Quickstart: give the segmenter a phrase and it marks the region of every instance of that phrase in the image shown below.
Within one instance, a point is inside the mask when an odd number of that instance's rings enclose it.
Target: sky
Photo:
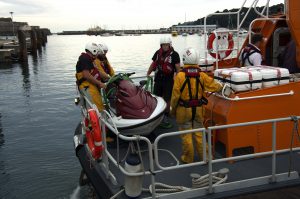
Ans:
[[[167,28],[173,25],[187,21],[193,21],[205,16],[218,10],[222,11],[225,9],[239,8],[245,0],[105,0],[26,0],[0,0],[0,17],[10,17],[9,12],[13,12],[13,20],[18,21],[27,22],[31,25],[37,25],[43,28],[49,28],[52,33],[71,30],[86,30],[91,27],[98,26],[107,29],[146,29]],[[284,2],[284,0],[271,0],[269,5],[273,5]],[[267,0],[260,0],[258,5],[266,4]],[[253,0],[248,0],[246,4],[249,7]]]

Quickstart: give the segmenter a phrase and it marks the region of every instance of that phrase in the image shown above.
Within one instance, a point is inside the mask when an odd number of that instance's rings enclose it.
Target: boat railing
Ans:
[[[105,175],[107,179],[109,179],[113,184],[117,184],[116,176],[110,171],[109,160],[125,175],[130,176],[137,176],[150,175],[151,179],[151,183],[152,185],[151,190],[154,199],[156,198],[155,189],[155,178],[153,174],[155,173],[153,158],[153,149],[151,141],[147,138],[143,136],[135,135],[137,136],[126,136],[121,134],[118,130],[111,117],[110,113],[105,110],[100,113],[96,105],[91,102],[87,97],[81,94],[81,109],[82,117],[85,118],[87,117],[87,108],[91,108],[95,110],[98,116],[99,121],[101,125],[102,137],[102,142],[104,146],[104,152],[102,155],[101,161],[99,163],[101,169]],[[149,156],[149,171],[145,171],[139,172],[134,173],[126,171],[124,167],[120,164],[120,160],[119,145],[117,145],[117,158],[115,158],[109,151],[107,147],[106,138],[106,127],[108,128],[115,134],[117,139],[121,139],[128,142],[137,141],[135,142],[143,141],[147,143],[147,149]],[[84,132],[84,123],[82,120],[81,124]],[[111,123],[107,122],[111,119]]]
[[[223,88],[221,93],[210,93],[208,94],[212,94],[220,98],[231,101],[235,101],[250,100],[258,99],[263,98],[277,97],[284,96],[291,96],[295,94],[296,93],[292,90],[291,90],[288,92],[277,93],[264,95],[259,95],[247,97],[240,97],[236,95],[237,96],[231,97],[226,95],[225,93],[226,87],[231,87],[227,84],[225,84]]]
[[[126,171],[124,167],[120,165],[120,161],[119,156],[120,158],[119,149],[119,145],[117,145],[117,159],[114,158],[107,148],[106,142],[104,142],[105,144],[105,153],[103,158],[104,160],[104,164],[105,166],[103,170],[107,175],[113,176],[109,169],[109,165],[108,158],[124,175],[131,176],[138,176],[149,175],[151,179],[151,188],[152,198],[156,198],[155,183],[155,178],[154,174],[158,172],[156,171],[155,170],[154,165],[153,146],[150,140],[146,137],[138,135],[130,136],[131,137],[127,136],[121,134],[116,127],[110,115],[107,111],[103,111],[102,114],[99,114],[99,120],[105,124],[106,125],[102,125],[102,131],[104,132],[102,136],[105,141],[106,131],[105,126],[111,130],[117,137],[117,139],[121,139],[129,142],[136,141],[138,145],[139,143],[137,142],[143,141],[147,143],[147,148],[149,159],[149,171],[145,171],[139,172],[134,173]],[[107,118],[109,118],[113,124],[113,127],[108,121],[107,123]]]
[[[267,1],[262,11],[260,13],[257,9],[257,5],[259,1],[260,0],[253,0],[250,7],[244,15],[241,21],[240,20],[242,9],[248,0],[244,0],[244,1],[241,6],[236,12],[216,13],[208,14],[204,19],[204,44],[205,54],[205,58],[206,60],[209,52],[206,47],[207,43],[207,33],[208,35],[207,26],[207,18],[213,16],[220,16],[225,15],[223,16],[230,15],[236,15],[237,19],[237,23],[235,28],[231,30],[227,30],[228,33],[229,32],[240,32],[241,28],[243,24],[250,12],[252,8],[253,8],[256,13],[264,19],[264,20],[269,19],[269,4],[270,0],[267,0]],[[231,49],[234,50],[239,51],[240,47],[239,39],[237,39],[236,44],[237,44],[237,48]],[[215,29],[214,34],[225,33],[227,31],[222,30],[216,30]],[[219,59],[217,55],[216,60],[216,69],[218,69],[218,65]],[[251,25],[250,25],[248,33],[251,37]],[[219,50],[217,45],[216,54],[218,54],[220,50]],[[242,36],[238,34],[237,34],[238,38]],[[264,15],[265,11],[267,13]]]
[[[291,116],[291,117],[272,119],[257,121],[241,123],[224,125],[209,127],[207,129],[207,134],[209,138],[212,136],[212,131],[218,130],[239,127],[249,126],[253,125],[266,124],[272,123],[272,151],[262,152],[252,154],[236,156],[232,157],[224,158],[213,160],[212,157],[212,146],[211,139],[208,139],[208,162],[209,184],[209,193],[213,193],[212,175],[211,175],[213,168],[212,169],[213,164],[222,162],[238,160],[241,160],[249,158],[253,158],[270,155],[272,156],[272,161],[271,168],[272,172],[271,176],[266,176],[265,178],[266,182],[271,183],[275,183],[280,175],[281,180],[288,180],[292,179],[290,171],[287,173],[277,174],[276,169],[276,156],[279,154],[288,152],[293,151],[299,151],[300,147],[298,147],[287,149],[277,150],[276,145],[276,138],[277,140],[276,133],[277,135],[276,127],[279,122],[283,122],[288,121],[294,122],[294,128],[298,129],[298,121],[300,118],[300,116]],[[258,181],[257,183],[262,183],[262,177],[252,178]],[[298,174],[293,178],[299,178]],[[246,180],[245,180],[245,187],[247,182]],[[285,174],[285,179],[282,174]],[[249,181],[252,179],[248,179]]]
[[[158,136],[155,140],[153,145],[155,162],[157,167],[163,171],[160,172],[166,171],[189,167],[203,165],[208,165],[208,173],[209,183],[207,187],[202,188],[192,189],[183,193],[177,193],[183,198],[187,196],[191,197],[192,196],[196,197],[196,196],[209,194],[233,190],[240,188],[247,188],[249,187],[267,184],[285,181],[299,179],[298,171],[291,171],[284,173],[276,173],[276,156],[279,154],[295,151],[300,151],[300,147],[292,147],[288,149],[284,149],[278,150],[276,148],[276,128],[278,123],[283,122],[289,121],[294,122],[294,128],[298,128],[298,121],[300,118],[300,116],[291,116],[291,117],[272,119],[257,121],[224,125],[209,127],[207,129],[203,128],[169,133],[162,134]],[[261,152],[250,154],[224,158],[214,159],[212,152],[213,146],[211,138],[212,136],[212,131],[218,133],[218,130],[238,127],[253,126],[251,125],[269,124],[270,122],[272,125],[272,151]],[[192,133],[195,132],[201,132],[206,134],[208,138],[207,142],[208,144],[208,156],[203,155],[203,161],[185,164],[166,167],[161,166],[159,162],[159,143],[161,139],[173,136],[176,136],[188,133]],[[213,164],[224,162],[235,161],[253,158],[264,157],[267,156],[272,156],[271,175],[245,179],[243,180],[214,185],[213,182]],[[203,147],[205,147],[206,140],[205,139],[206,136],[203,136]]]
[[[188,164],[184,164],[166,167],[162,166],[159,162],[159,143],[162,139],[173,136],[177,136],[192,133],[201,132],[202,134],[203,141],[203,145],[202,147],[204,152],[206,149],[206,138],[205,134],[206,129],[204,128],[200,128],[198,129],[186,130],[174,132],[166,133],[159,135],[155,140],[153,145],[154,151],[154,156],[156,165],[159,169],[164,170],[170,170],[184,168],[194,166],[202,165],[206,164],[206,158],[207,160],[206,153],[203,153],[202,161],[195,162]]]
[[[161,134],[155,139],[153,143],[146,137],[137,135],[135,136],[125,136],[120,133],[113,122],[110,114],[106,111],[102,111],[101,115],[94,104],[89,105],[96,110],[102,125],[101,126],[103,132],[102,137],[105,148],[102,159],[99,163],[107,178],[116,179],[109,166],[109,161],[125,175],[130,176],[139,176],[148,175],[151,179],[151,198],[156,198],[157,194],[155,190],[155,186],[156,182],[155,177],[155,173],[167,172],[172,170],[203,165],[208,166],[208,186],[200,188],[193,188],[180,192],[160,195],[160,198],[169,198],[174,197],[174,194],[181,198],[192,197],[196,197],[200,195],[204,195],[245,188],[273,183],[299,179],[298,171],[290,171],[283,173],[277,173],[276,168],[276,158],[278,154],[280,154],[295,151],[300,151],[300,147],[291,147],[288,149],[277,150],[276,144],[277,124],[289,121],[294,122],[294,130],[298,128],[298,123],[300,116],[295,116],[257,121],[215,126],[182,131],[173,132]],[[212,139],[212,131],[218,133],[218,130],[256,125],[260,125],[262,124],[272,124],[272,150],[268,151],[230,157],[214,159],[212,151],[213,147]],[[195,132],[202,132],[203,144],[203,151],[207,148],[209,154],[203,153],[203,160],[197,162],[185,164],[178,164],[174,166],[164,167],[159,162],[159,151],[162,150],[159,146],[159,141],[165,138]],[[235,161],[253,158],[261,157],[272,156],[271,175],[266,176],[262,176],[231,182],[220,184],[213,184],[213,165],[222,162]],[[119,145],[117,148],[117,157],[113,156],[108,149],[106,144],[105,127],[109,128],[112,132],[116,134],[117,138],[130,142],[138,142],[143,141],[147,143],[147,149],[149,161],[149,170],[135,173],[128,172],[120,163]],[[111,123],[107,121],[111,119]],[[158,169],[154,169],[156,165]],[[207,135],[207,141],[205,135]]]
[[[128,142],[135,141],[140,142],[138,141],[143,141],[147,143],[149,155],[149,168],[151,168],[151,165],[153,165],[153,162],[151,162],[151,158],[150,157],[153,157],[152,149],[152,145],[151,141],[147,138],[143,136],[136,135],[130,136],[126,136],[120,133],[115,125],[112,126],[111,123],[107,122],[107,119],[104,119],[104,117],[108,117],[112,122],[112,119],[110,115],[107,111],[103,111],[102,114],[99,119],[100,119],[102,123],[112,131],[114,132],[117,137],[117,139],[121,139]],[[151,175],[151,172],[149,171],[142,172],[136,173],[130,173],[128,172],[120,165],[119,154],[117,154],[117,159],[115,159],[112,155],[107,149],[107,147],[105,147],[106,149],[105,151],[111,161],[126,175],[131,176],[138,176],[146,174],[147,175]],[[103,129],[104,131],[106,130],[104,129]]]
[[[235,101],[250,100],[263,98],[276,97],[285,96],[289,96],[294,94],[294,91],[290,90],[292,91],[285,93],[272,94],[266,95],[262,95],[247,97],[242,97],[236,96],[233,98],[231,98],[217,94],[215,95],[217,96],[230,101]]]
[[[102,137],[103,143],[106,149],[105,151],[108,156],[108,157],[115,165],[115,166],[119,167],[122,172],[127,175],[132,176],[136,176],[146,174],[151,174],[150,172],[130,173],[126,172],[124,168],[120,166],[119,162],[120,162],[118,157],[116,161],[108,150],[107,152],[106,137],[106,131],[105,126],[111,130],[117,137],[119,139],[121,139],[125,141],[144,141],[147,143],[148,147],[149,153],[149,157],[153,157],[152,150],[149,150],[150,149],[152,148],[152,145],[149,139],[143,136],[126,136],[121,134],[118,130],[115,124],[112,121],[112,125],[107,121],[109,120],[113,121],[111,116],[110,113],[105,110],[100,113],[97,108],[96,105],[91,102],[87,97],[82,95],[83,99],[85,100],[88,105],[89,106],[81,107],[82,111],[83,117],[87,117],[87,108],[91,108],[95,110],[96,110],[98,117],[99,121],[105,125],[101,125],[102,131],[103,132]],[[150,164],[151,166],[151,162],[150,160]]]
[[[257,21],[268,21],[266,20],[270,21],[274,21],[272,22],[282,20],[287,20],[283,18],[258,18],[256,19],[255,19],[250,23],[248,32],[251,32],[253,24]],[[251,43],[251,36],[253,35],[249,34],[249,43]]]

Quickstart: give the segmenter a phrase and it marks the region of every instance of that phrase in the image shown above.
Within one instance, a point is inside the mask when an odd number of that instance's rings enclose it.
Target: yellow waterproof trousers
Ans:
[[[101,94],[97,86],[96,86],[92,84],[85,85],[85,81],[79,88],[82,93],[92,102],[90,103],[94,103],[97,107],[100,113],[101,112],[104,110],[104,106],[102,100]]]
[[[185,163],[190,163],[194,161],[194,144],[193,140],[195,140],[195,147],[198,154],[200,160],[204,159],[203,158],[203,151],[202,136],[202,132],[195,132],[197,133],[193,133],[185,134],[181,135],[182,143],[182,153],[181,160]],[[187,108],[180,106],[178,106],[176,110],[176,120],[179,130],[188,130],[192,129],[201,128],[203,127],[202,116],[203,115],[202,111],[202,107],[198,107],[196,110],[196,114],[194,119],[192,122],[192,112],[191,108]]]
[[[196,150],[201,161],[203,158],[203,153],[202,136],[202,132],[195,132],[197,133],[193,133],[185,134],[181,135],[182,143],[182,153],[181,160],[185,163],[192,163],[194,160],[194,146],[193,139],[194,137]],[[203,127],[202,123],[199,123],[195,121],[193,122],[188,122],[182,125],[179,125],[179,130],[186,130],[198,128],[202,128]]]

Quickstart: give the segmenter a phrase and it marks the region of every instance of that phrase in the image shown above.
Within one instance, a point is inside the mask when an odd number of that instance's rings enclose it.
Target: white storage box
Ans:
[[[254,67],[249,66],[243,68],[250,70],[255,70],[259,71],[262,75],[262,86],[266,88],[266,87],[270,87],[289,83],[289,70],[285,68],[276,67],[268,66],[252,66]]]
[[[214,61],[210,59],[200,59],[199,66],[202,72],[210,72],[214,70]]]
[[[245,68],[244,69],[238,68],[230,68],[226,69],[219,69],[215,70],[214,74],[214,78],[217,80],[221,81],[222,83],[226,83],[230,85],[231,88],[235,91],[246,91],[258,89],[262,87],[262,76],[260,72],[256,70],[249,70]]]

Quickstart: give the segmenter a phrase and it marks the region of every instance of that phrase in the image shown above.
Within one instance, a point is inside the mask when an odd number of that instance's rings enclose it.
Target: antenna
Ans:
[[[14,35],[15,37],[14,28],[13,15],[14,12],[10,11],[12,12],[8,12],[11,14],[12,24],[13,37]]]

